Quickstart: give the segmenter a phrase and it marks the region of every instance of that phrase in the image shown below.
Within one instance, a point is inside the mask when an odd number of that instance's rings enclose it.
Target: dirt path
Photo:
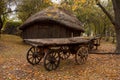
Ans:
[[[57,70],[49,72],[44,69],[43,64],[43,63],[38,64],[40,65],[34,66],[30,65],[26,60],[26,53],[30,46],[23,44],[21,39],[18,37],[6,35],[3,35],[1,40],[0,43],[1,44],[0,47],[0,80],[120,80],[120,55],[104,55],[90,54],[87,62],[85,63],[87,64],[79,65],[75,65],[74,57],[73,59],[68,59],[64,61],[61,61],[60,65]],[[114,44],[107,43],[103,43],[99,49],[99,50],[108,51],[114,51],[115,47]]]

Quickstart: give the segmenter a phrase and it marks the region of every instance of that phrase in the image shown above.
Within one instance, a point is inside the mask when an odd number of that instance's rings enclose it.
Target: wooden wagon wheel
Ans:
[[[50,50],[46,55],[44,61],[44,65],[45,69],[49,71],[57,69],[58,65],[59,67],[60,59],[60,55],[58,51],[54,50]]]
[[[94,41],[92,41],[94,40],[90,41],[88,45],[90,51],[91,50],[94,48]]]
[[[64,60],[65,59],[67,59],[70,55],[69,47],[62,47],[60,53],[60,58]]]
[[[88,48],[84,46],[81,46],[77,51],[77,53],[75,55],[75,60],[77,64],[81,64],[85,63],[86,59],[87,61],[88,53]]]
[[[30,64],[35,65],[39,63],[44,56],[44,53],[41,48],[36,47],[32,47],[28,50],[27,54],[26,58],[27,56],[27,60]]]

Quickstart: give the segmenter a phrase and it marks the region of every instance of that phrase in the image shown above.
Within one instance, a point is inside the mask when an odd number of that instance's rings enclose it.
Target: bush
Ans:
[[[5,27],[4,25],[3,32],[1,33],[6,34],[19,35],[20,32],[19,27],[21,24],[21,22],[17,22],[10,21],[6,22]]]

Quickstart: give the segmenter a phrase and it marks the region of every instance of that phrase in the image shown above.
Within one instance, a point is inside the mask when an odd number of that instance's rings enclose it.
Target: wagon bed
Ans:
[[[25,42],[33,46],[56,46],[69,45],[82,44],[86,44],[91,40],[80,37],[73,37],[71,38],[56,38],[42,39],[24,39]]]
[[[89,43],[90,45],[93,39],[94,41],[94,38],[89,38],[77,37],[74,37],[70,38],[55,38],[39,39],[24,39],[24,41],[32,46],[28,51],[27,54],[27,59],[30,64],[34,65],[38,64],[41,60],[41,59],[45,59],[43,60],[45,69],[49,71],[57,69],[57,68],[59,65],[61,59],[63,60],[67,59],[70,55],[70,54],[74,54],[75,56],[75,60],[77,64],[81,64],[85,63],[86,59],[87,60],[88,55],[88,51]]]

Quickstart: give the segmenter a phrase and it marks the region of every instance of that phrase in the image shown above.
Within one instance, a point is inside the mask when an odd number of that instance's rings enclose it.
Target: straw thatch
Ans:
[[[51,7],[49,7],[39,12],[27,19],[24,23],[24,24],[21,25],[20,28],[22,30],[30,25],[37,23],[44,22],[42,21],[46,22],[44,21],[50,21],[58,23],[64,25],[68,27],[76,30],[80,30],[81,32],[85,32],[84,31],[81,27],[81,22],[77,19],[75,15],[71,14],[69,11],[59,8]]]

